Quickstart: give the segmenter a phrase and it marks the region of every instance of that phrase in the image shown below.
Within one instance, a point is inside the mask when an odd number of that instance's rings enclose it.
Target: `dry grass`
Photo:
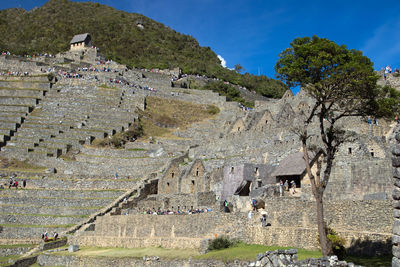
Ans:
[[[212,117],[220,111],[216,106],[197,104],[183,101],[154,97],[146,97],[146,109],[139,113],[144,130],[144,138],[151,136],[158,137],[167,135],[179,128],[183,130],[192,124],[203,121]]]
[[[0,158],[0,169],[5,169],[13,171],[20,171],[18,170],[25,171],[43,171],[47,168],[41,166],[37,166],[29,163],[26,161],[22,161],[15,159],[9,159],[1,157]]]

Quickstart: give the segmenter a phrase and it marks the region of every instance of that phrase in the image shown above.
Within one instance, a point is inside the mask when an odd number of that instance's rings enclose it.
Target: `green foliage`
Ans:
[[[207,112],[210,114],[214,115],[219,113],[220,111],[220,109],[216,106],[212,105],[208,105],[207,108]]]
[[[210,241],[208,247],[208,251],[217,250],[228,248],[234,245],[234,242],[232,241],[228,238],[224,236],[220,236]]]
[[[206,85],[201,88],[204,90],[211,90],[220,94],[221,95],[226,96],[227,101],[245,102],[246,101],[242,98],[239,90],[233,86],[229,84],[225,83],[221,81],[213,81],[206,84]]]
[[[205,75],[243,86],[264,96],[280,98],[286,90],[286,86],[282,82],[263,76],[257,76],[249,74],[242,75],[234,71],[222,67],[216,54],[208,47],[201,47],[193,37],[179,33],[164,25],[139,14],[123,12],[101,4],[89,2],[74,2],[67,0],[51,0],[41,7],[28,12],[23,9],[10,9],[0,10],[0,31],[2,35],[0,41],[0,50],[6,50],[19,55],[48,52],[53,54],[69,50],[69,43],[74,35],[87,32],[91,34],[93,42],[107,58],[135,68],[158,68],[162,69],[180,67],[184,73]],[[143,25],[144,29],[137,27],[138,21]]]
[[[327,39],[315,36],[313,37],[296,38],[290,45],[292,46],[283,51],[280,55],[275,67],[278,77],[290,87],[301,85],[317,102],[318,107],[323,107],[325,114],[322,115],[328,118],[332,117],[337,119],[344,116],[371,115],[383,115],[388,116],[389,110],[394,110],[399,99],[393,95],[385,94],[382,88],[376,85],[379,77],[374,71],[373,64],[368,57],[362,55],[361,51],[347,49],[344,45],[339,46],[334,42]],[[382,100],[389,97],[391,100]],[[379,110],[382,106],[384,110]]]
[[[347,255],[345,247],[346,240],[342,237],[340,237],[336,231],[332,228],[331,227],[327,227],[326,230],[327,237],[333,250],[334,255],[339,256],[337,257],[341,260],[344,260]],[[317,239],[320,244],[320,241],[319,234]]]
[[[144,133],[143,127],[141,123],[140,122],[136,122],[132,125],[125,131],[114,135],[110,138],[99,139],[99,140],[96,139],[93,143],[94,146],[105,147],[109,147],[120,148],[122,147],[129,141],[133,138],[137,139],[137,138],[141,137]]]

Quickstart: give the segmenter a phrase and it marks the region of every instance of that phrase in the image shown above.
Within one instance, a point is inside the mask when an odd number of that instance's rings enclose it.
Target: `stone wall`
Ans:
[[[394,183],[394,187],[392,195],[394,200],[393,207],[394,208],[393,213],[394,217],[393,226],[393,235],[392,239],[393,245],[392,249],[393,257],[392,262],[392,266],[396,267],[400,266],[400,132],[397,130],[396,139],[397,143],[393,148],[392,153],[393,155],[392,160]]]
[[[238,267],[243,267],[248,266],[249,262],[242,261],[226,262],[218,260],[214,260],[176,259],[161,259],[155,256],[151,257],[135,258],[107,258],[109,257],[98,258],[80,257],[72,255],[60,256],[41,254],[38,258],[38,264],[41,266],[92,266],[94,259],[96,263],[95,265],[99,267],[117,266],[146,267],[150,266],[159,267],[182,266],[201,267],[205,266]]]
[[[99,218],[96,222],[95,231],[87,231],[80,236],[74,236],[74,242],[84,246],[122,246],[126,247],[161,246],[167,248],[199,248],[202,240],[212,238],[216,235],[227,235],[233,238],[238,238],[246,242],[269,245],[290,246],[312,249],[318,248],[317,237],[316,211],[314,202],[290,198],[266,201],[266,209],[271,227],[262,228],[259,213],[253,213],[253,218],[249,220],[246,213],[238,213],[228,214],[216,212],[188,215],[144,215],[106,216]],[[362,244],[365,248],[372,247],[376,248],[371,253],[388,253],[387,241],[391,236],[391,229],[392,221],[390,213],[391,201],[341,201],[325,203],[325,212],[328,225],[337,231],[346,241],[346,246],[351,250],[353,246]]]

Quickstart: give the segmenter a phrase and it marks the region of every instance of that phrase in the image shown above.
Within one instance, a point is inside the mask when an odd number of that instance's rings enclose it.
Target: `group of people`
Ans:
[[[391,73],[393,73],[391,72],[396,73],[400,74],[400,70],[397,68],[394,69],[394,71],[392,69],[389,65],[385,67],[384,70],[384,78],[386,81],[387,75],[387,74]]]
[[[8,188],[11,189],[9,188],[16,187],[14,188],[18,189],[19,183],[17,179],[16,180],[15,176],[10,176],[9,184]],[[22,183],[23,188],[27,187],[26,186],[26,180],[24,179]]]
[[[374,125],[378,125],[378,120],[379,119],[375,118],[372,120],[369,116],[367,119],[369,125],[373,124],[372,123],[372,121]]]
[[[42,238],[45,242],[50,241],[49,239],[49,235],[47,231],[46,232],[42,234]],[[59,236],[57,232],[53,232],[53,241],[57,240],[58,236]]]
[[[169,209],[165,210],[158,209],[157,211],[154,209],[148,209],[143,212],[143,214],[154,215],[183,215],[196,214],[212,212],[212,209],[207,208],[199,209],[201,208],[193,209],[192,208],[186,211],[178,209],[179,210],[173,211]]]
[[[31,74],[28,72],[24,72],[14,71],[12,72],[0,72],[0,76],[28,76]]]
[[[64,78],[83,78],[83,75],[82,75],[78,73],[73,73],[61,71],[59,71],[59,74]]]
[[[288,179],[287,181],[286,179],[284,183],[283,180],[280,180],[279,188],[280,194],[280,196],[283,196],[285,191],[288,191],[289,193],[290,189],[292,194],[293,194],[297,193],[296,189],[297,187],[296,182],[293,180],[289,181],[291,182],[289,183]],[[290,184],[290,186],[288,185]]]

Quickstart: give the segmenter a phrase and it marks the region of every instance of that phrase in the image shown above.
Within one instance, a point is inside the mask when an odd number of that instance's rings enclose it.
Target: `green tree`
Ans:
[[[242,64],[237,64],[234,66],[234,70],[238,73],[245,71],[244,70],[244,68],[240,65]]]
[[[332,253],[332,248],[327,239],[326,225],[324,219],[323,194],[330,178],[333,161],[339,146],[346,141],[349,133],[337,126],[337,122],[344,117],[355,116],[379,116],[390,117],[398,110],[398,92],[390,88],[382,88],[377,85],[378,77],[374,71],[372,62],[359,51],[347,49],[344,45],[339,46],[335,42],[315,36],[294,39],[291,43],[289,48],[280,53],[275,68],[278,77],[290,87],[300,86],[314,100],[309,113],[305,115],[303,125],[296,129],[302,144],[307,173],[310,178],[312,191],[316,201],[318,229],[323,256]],[[312,174],[309,157],[309,136],[306,131],[315,117],[319,127],[319,140],[317,149],[324,154],[324,163],[317,164],[318,170],[315,175]]]

